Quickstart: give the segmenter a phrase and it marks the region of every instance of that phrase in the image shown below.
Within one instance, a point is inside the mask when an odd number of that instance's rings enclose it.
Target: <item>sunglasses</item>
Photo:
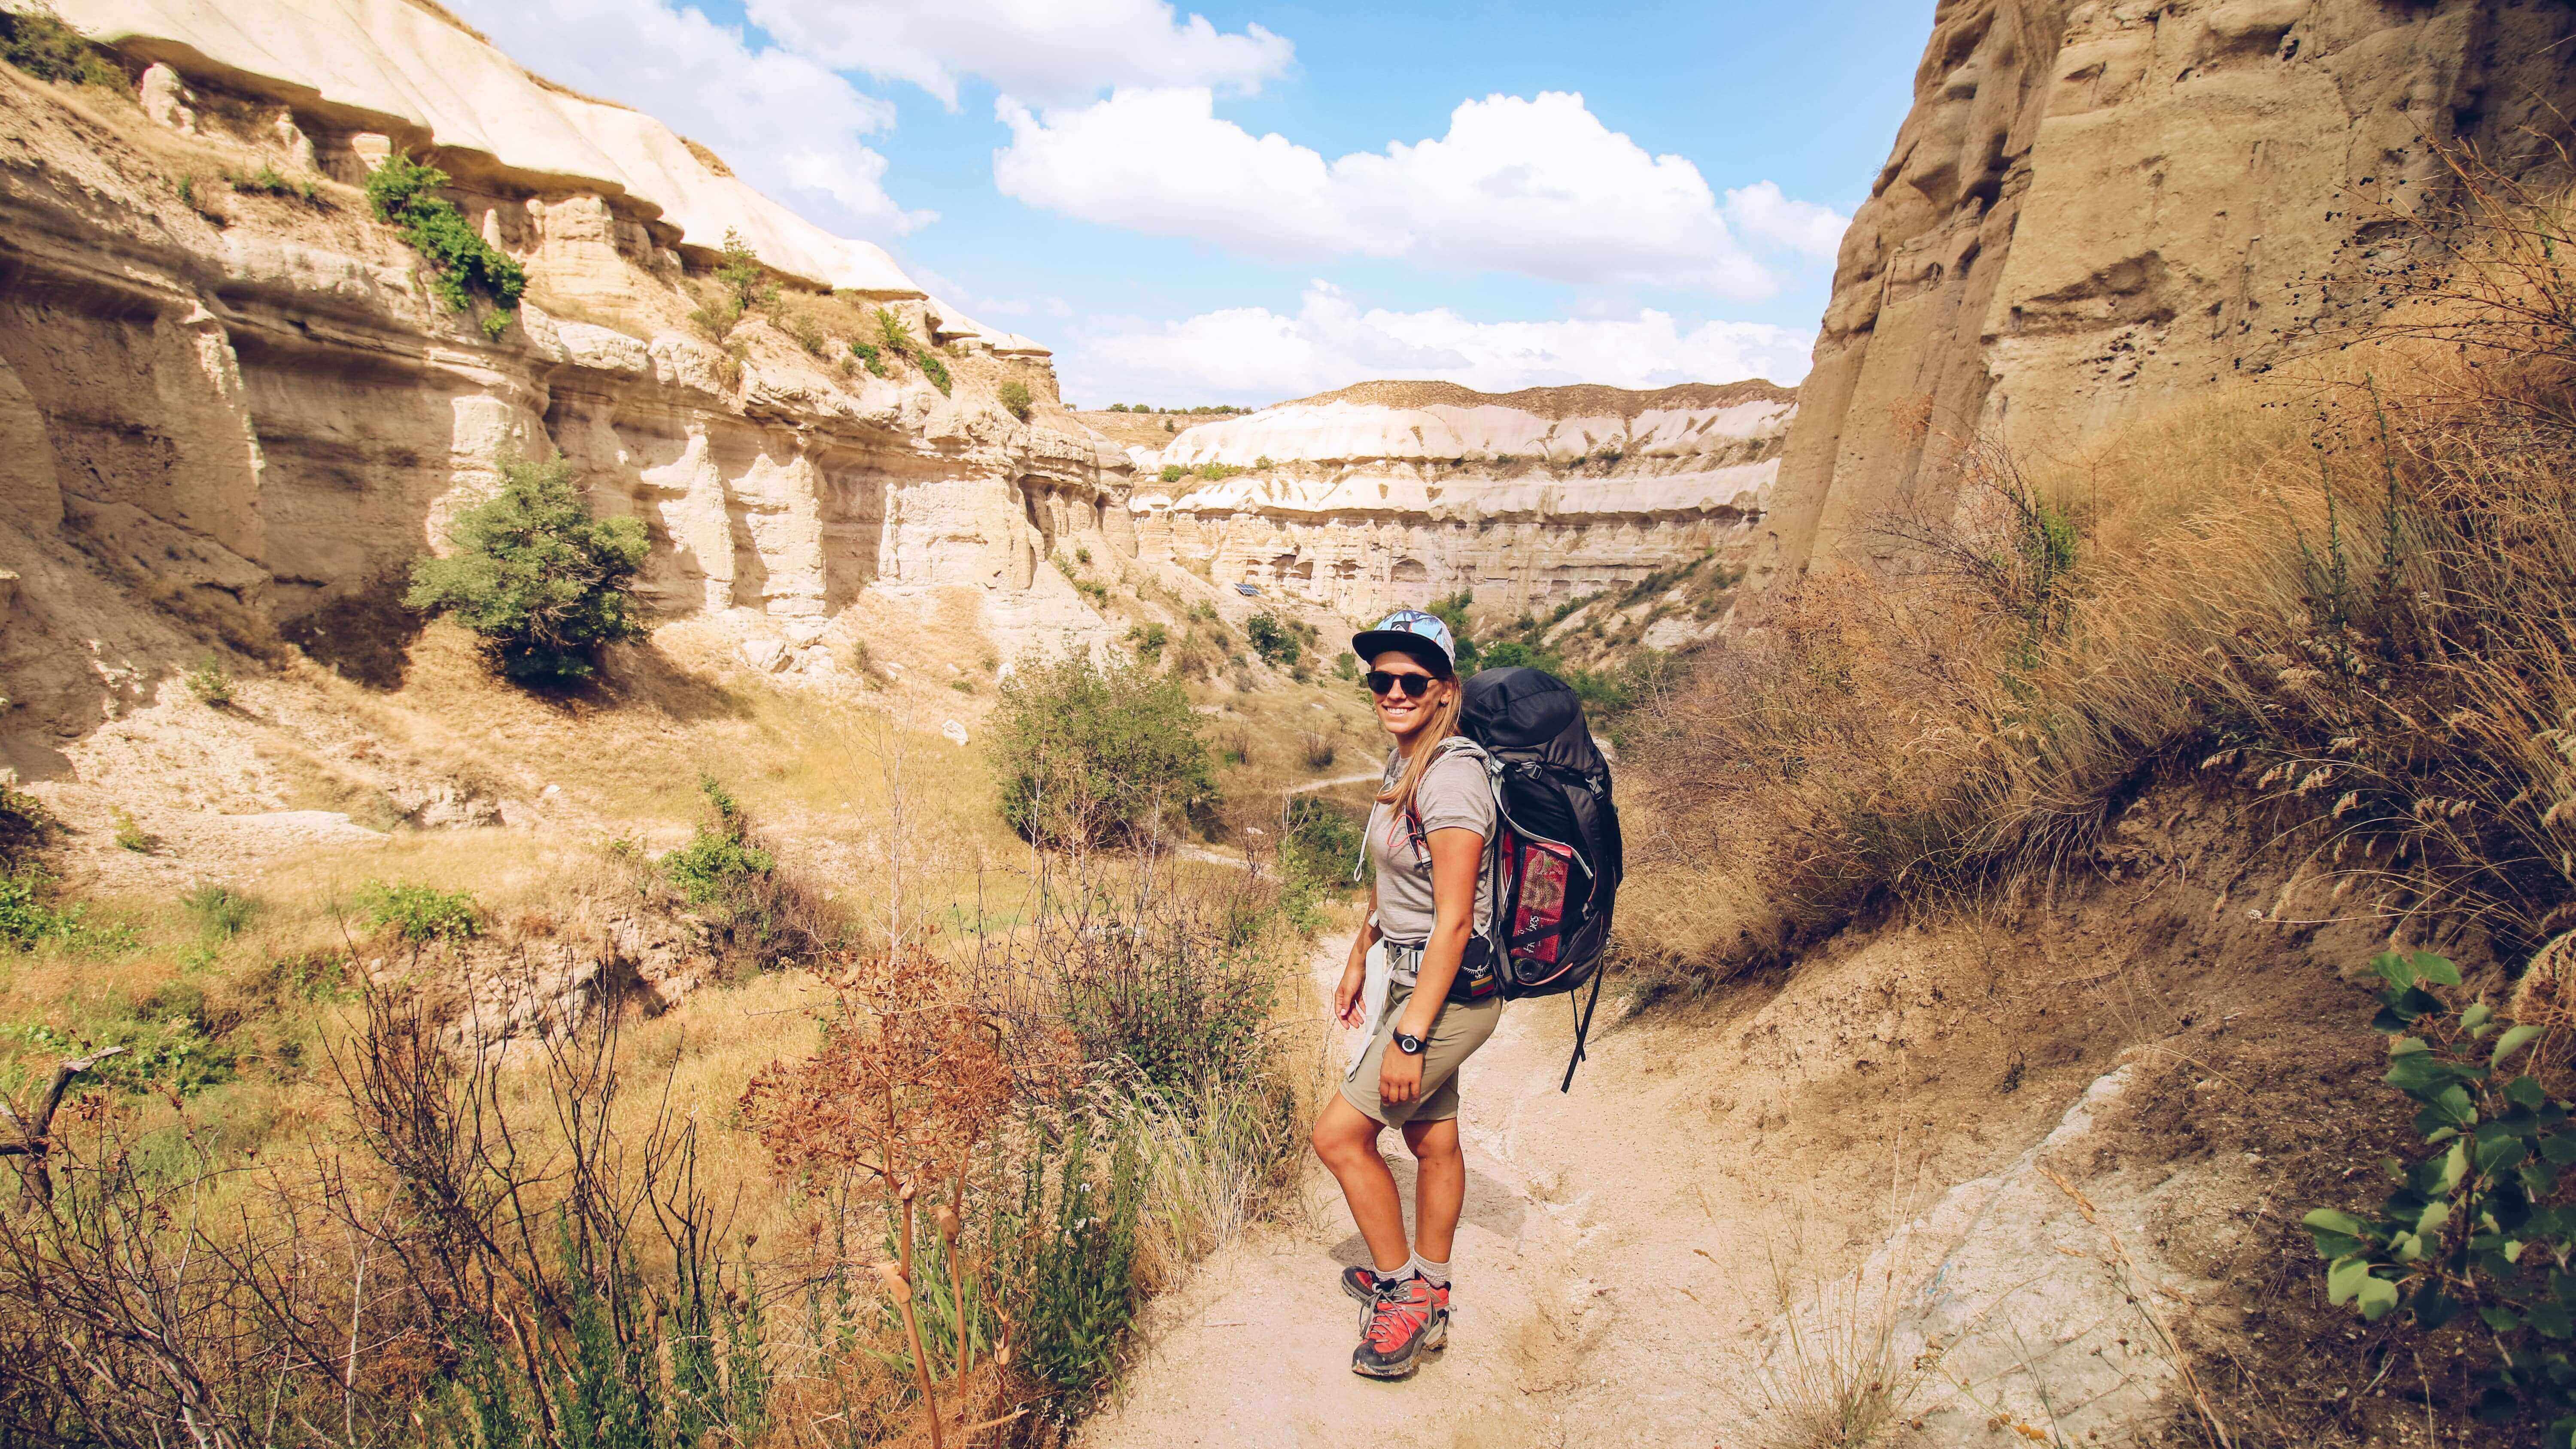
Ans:
[[[1379,696],[1391,695],[1400,687],[1406,698],[1419,699],[1425,696],[1434,678],[1426,674],[1401,674],[1385,671],[1371,670],[1363,678],[1372,693]]]

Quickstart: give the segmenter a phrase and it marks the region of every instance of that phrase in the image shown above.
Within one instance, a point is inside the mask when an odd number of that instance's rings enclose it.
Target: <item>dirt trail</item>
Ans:
[[[2101,970],[2103,955],[2137,936],[2135,911],[2117,907],[2062,915],[2029,969],[2062,951],[2087,964],[2086,985],[2002,994],[1991,941],[1969,927],[1854,934],[1815,952],[1774,986],[1620,1025],[1608,1003],[1573,1093],[1558,1093],[1572,1031],[1563,1000],[1517,1003],[1464,1073],[1462,1126],[1470,1171],[1448,1348],[1401,1385],[1361,1380],[1347,1368],[1360,1317],[1334,1276],[1365,1253],[1328,1176],[1311,1168],[1293,1210],[1224,1247],[1148,1310],[1141,1360],[1078,1441],[1086,1449],[1379,1445],[1399,1421],[1406,1442],[1496,1449],[1558,1445],[1748,1446],[1797,1441],[1850,1342],[1883,1334],[1888,1373],[1860,1364],[1857,1379],[1902,1378],[1916,1445],[2141,1442],[2169,1412],[2173,1364],[2147,1351],[2141,1296],[2177,1306],[2205,1302],[2222,1287],[2163,1257],[2164,1223],[2243,1221],[2262,1196],[2237,1155],[2171,1160],[2138,1134],[2138,1112],[2187,1088],[2197,1072],[2175,1074],[2172,1030],[2299,1011],[2276,983],[2213,976],[2229,1007],[2151,1001],[2151,977]],[[1316,1013],[1348,947],[1343,935],[1315,953]],[[1391,1133],[1383,1141],[1410,1203],[1411,1162]],[[1338,1030],[1324,1048],[1337,1071],[1349,1044]]]
[[[1404,1385],[1361,1380],[1348,1367],[1360,1310],[1337,1289],[1334,1273],[1366,1254],[1328,1175],[1310,1170],[1297,1212],[1224,1248],[1151,1312],[1146,1358],[1079,1441],[1090,1449],[1163,1449],[1167,1446],[1358,1446],[1384,1443],[1392,1414],[1409,1416],[1408,1441],[1488,1446],[1606,1443],[1710,1443],[1728,1407],[1713,1379],[1713,1353],[1771,1315],[1762,1284],[1718,1265],[1739,1262],[1755,1215],[1726,1209],[1741,1189],[1703,1110],[1673,1114],[1657,1077],[1655,1034],[1599,1031],[1573,1095],[1557,1092],[1572,1034],[1562,1001],[1511,1006],[1498,1033],[1464,1070],[1468,1197],[1453,1261],[1457,1275],[1450,1346]],[[1348,950],[1344,936],[1324,944],[1313,959],[1321,990],[1328,988]],[[1411,1160],[1392,1133],[1384,1140],[1409,1205]],[[1348,1035],[1332,1032],[1331,1066],[1346,1059]]]

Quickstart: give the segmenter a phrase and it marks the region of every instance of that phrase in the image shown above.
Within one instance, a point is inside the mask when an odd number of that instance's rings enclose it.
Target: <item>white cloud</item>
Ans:
[[[1649,308],[1629,318],[1478,323],[1444,309],[1415,312],[1362,309],[1337,288],[1319,280],[1310,284],[1293,316],[1258,307],[1218,310],[1168,324],[1133,323],[1081,337],[1057,359],[1069,396],[1104,401],[1147,395],[1201,402],[1270,403],[1377,379],[1439,379],[1490,392],[1587,382],[1646,389],[1688,382],[1726,382],[1757,376],[1792,385],[1806,372],[1813,336],[1768,324],[1713,321],[1685,329],[1673,316]]]
[[[1221,32],[1201,15],[1181,18],[1169,0],[749,0],[749,18],[783,42],[837,68],[912,82],[955,109],[961,76],[978,75],[1006,94],[1044,103],[1077,103],[1113,86],[1208,86],[1249,92],[1287,69],[1295,54],[1291,42],[1253,23],[1239,33]]]
[[[676,8],[662,0],[449,0],[458,13],[535,73],[589,94],[635,106],[713,150],[749,184],[782,200],[795,198],[828,228],[860,232],[905,232],[933,219],[933,212],[903,210],[883,189],[886,160],[859,140],[892,126],[894,109],[813,60],[778,48],[752,49],[739,30],[719,25],[694,8]]]
[[[1121,89],[1092,105],[1037,113],[1006,96],[996,107],[1013,140],[994,156],[998,188],[1026,203],[1098,223],[1194,239],[1292,261],[1346,255],[1399,258],[1426,266],[1501,270],[1572,284],[1647,284],[1753,299],[1777,290],[1778,280],[1740,243],[1698,167],[1679,155],[1656,156],[1601,123],[1577,93],[1545,92],[1533,99],[1496,95],[1459,104],[1444,137],[1331,159],[1276,134],[1256,136],[1214,114],[1212,92],[1196,88]],[[1806,252],[1834,214],[1787,198],[1768,182],[1730,194],[1730,206],[1756,236]]]
[[[1818,204],[1790,199],[1772,181],[1766,180],[1726,191],[1725,215],[1741,232],[1803,254],[1826,259],[1834,259],[1851,218]]]

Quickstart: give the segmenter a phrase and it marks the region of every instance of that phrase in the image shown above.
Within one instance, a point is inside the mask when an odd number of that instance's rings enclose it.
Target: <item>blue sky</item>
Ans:
[[[1612,6],[1232,4],[1192,8],[1145,0],[451,0],[451,5],[533,70],[647,110],[723,154],[737,172],[828,228],[884,244],[928,290],[986,322],[1053,346],[1066,397],[1077,402],[1262,403],[1378,376],[1445,377],[1489,390],[1581,380],[1641,386],[1759,374],[1795,381],[1824,301],[1835,237],[1887,155],[1930,24],[1932,0]]]

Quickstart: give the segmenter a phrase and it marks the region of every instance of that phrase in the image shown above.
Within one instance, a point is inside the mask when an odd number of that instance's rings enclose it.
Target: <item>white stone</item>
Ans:
[[[195,98],[186,88],[175,70],[165,63],[155,62],[146,69],[139,83],[138,98],[147,117],[166,128],[184,135],[196,135],[198,131],[192,103]]]
[[[745,641],[739,647],[739,655],[754,668],[763,672],[775,672],[787,663],[787,647],[778,639],[758,638]]]
[[[969,743],[969,735],[965,726],[959,721],[951,719],[944,722],[940,731],[943,737],[955,745],[962,747]]]

